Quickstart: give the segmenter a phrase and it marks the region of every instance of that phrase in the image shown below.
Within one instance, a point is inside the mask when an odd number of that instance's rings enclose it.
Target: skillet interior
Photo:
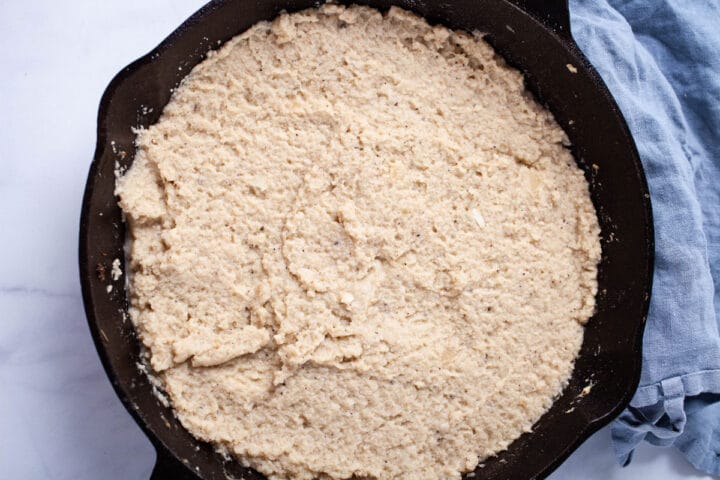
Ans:
[[[487,461],[475,473],[475,478],[496,479],[542,478],[550,472],[588,436],[609,421],[626,405],[638,384],[642,334],[650,294],[653,242],[649,194],[636,149],[621,114],[601,80],[570,38],[566,1],[451,0],[440,2],[405,0],[361,0],[354,2],[386,10],[393,3],[451,28],[488,32],[486,39],[512,64],[524,71],[528,87],[550,108],[571,139],[576,160],[586,174],[603,233],[597,311],[586,327],[585,340],[569,385],[531,433],[522,435],[505,451]],[[115,164],[130,166],[134,152],[132,127],[150,125],[157,120],[174,87],[207,52],[261,20],[271,19],[282,10],[294,11],[318,5],[312,0],[216,0],[202,8],[152,52],[121,71],[107,89],[100,104],[97,145],[83,201],[80,234],[80,271],[85,308],[96,346],[118,396],[158,449],[158,461],[152,478],[185,478],[224,479],[228,473],[238,478],[261,479],[261,475],[222,459],[210,445],[195,440],[153,394],[148,378],[139,371],[139,343],[128,318],[124,277],[112,283],[109,274],[113,258],[123,259],[125,231],[113,192]],[[109,282],[115,286],[109,295],[105,289]],[[530,15],[516,4],[536,13]]]

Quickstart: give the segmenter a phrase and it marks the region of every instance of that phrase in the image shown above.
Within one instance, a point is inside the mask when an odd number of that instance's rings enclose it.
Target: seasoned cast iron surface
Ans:
[[[528,87],[549,107],[570,137],[575,158],[586,173],[603,232],[603,256],[600,266],[597,312],[587,325],[584,343],[568,388],[530,432],[521,436],[507,450],[484,462],[474,473],[479,479],[527,479],[544,477],[565,459],[583,440],[618,414],[631,398],[639,378],[642,333],[650,294],[653,244],[652,221],[647,186],[632,138],[622,117],[601,80],[576,47],[570,36],[566,1],[516,0],[391,1],[374,0],[353,2],[383,9],[395,4],[452,28],[486,32],[486,39],[512,64],[524,71]],[[261,20],[271,19],[282,10],[295,11],[317,5],[310,0],[223,0],[207,4],[149,54],[122,70],[107,88],[100,105],[96,154],[89,173],[82,211],[80,235],[80,273],[87,317],[100,357],[119,397],[158,449],[158,460],[152,478],[183,479],[225,479],[227,473],[238,478],[259,479],[264,477],[223,458],[209,445],[195,440],[153,393],[148,379],[138,368],[141,362],[139,344],[128,316],[124,277],[113,282],[109,274],[113,258],[123,259],[125,228],[113,192],[116,163],[123,169],[131,164],[134,152],[132,127],[147,126],[156,121],[181,78],[211,50]],[[111,294],[105,290],[108,284],[114,285]]]

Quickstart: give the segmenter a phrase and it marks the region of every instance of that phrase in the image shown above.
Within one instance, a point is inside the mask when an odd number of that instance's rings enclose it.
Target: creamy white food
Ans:
[[[131,229],[131,316],[180,421],[196,437],[222,446],[244,463],[276,479],[455,479],[530,429],[566,385],[583,338],[583,326],[593,312],[600,247],[598,223],[585,178],[567,149],[567,137],[552,117],[525,91],[521,75],[506,65],[481,38],[428,23],[395,7],[384,15],[370,8],[327,5],[253,26],[193,69],[175,93],[157,123],[137,135],[138,150],[132,168],[118,181],[117,192]]]

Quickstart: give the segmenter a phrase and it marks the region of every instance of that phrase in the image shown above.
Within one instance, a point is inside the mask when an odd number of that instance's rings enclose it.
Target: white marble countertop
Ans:
[[[83,188],[94,148],[96,111],[101,94],[113,75],[127,64],[150,49],[202,4],[204,0],[76,0],[65,3],[52,0],[0,1],[0,58],[3,69],[0,79],[0,225],[2,229],[0,248],[0,478],[89,480],[148,479],[155,452],[116,397],[102,369],[87,328],[80,295],[77,262],[78,225]],[[587,441],[551,478],[555,480],[588,480],[711,478],[695,473],[676,451],[641,446],[632,465],[621,469],[613,459],[608,429],[604,429]]]

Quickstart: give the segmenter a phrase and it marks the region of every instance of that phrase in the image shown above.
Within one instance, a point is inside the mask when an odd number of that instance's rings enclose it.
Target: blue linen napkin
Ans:
[[[612,425],[613,442],[620,463],[629,464],[634,447],[644,439],[655,445],[677,447],[697,469],[720,476],[720,335],[718,331],[720,316],[720,4],[716,1],[654,0],[570,0],[570,9],[573,35],[581,49],[597,69],[617,101],[635,138],[648,180],[653,204],[656,250],[653,292],[644,339],[641,383],[630,405]]]

